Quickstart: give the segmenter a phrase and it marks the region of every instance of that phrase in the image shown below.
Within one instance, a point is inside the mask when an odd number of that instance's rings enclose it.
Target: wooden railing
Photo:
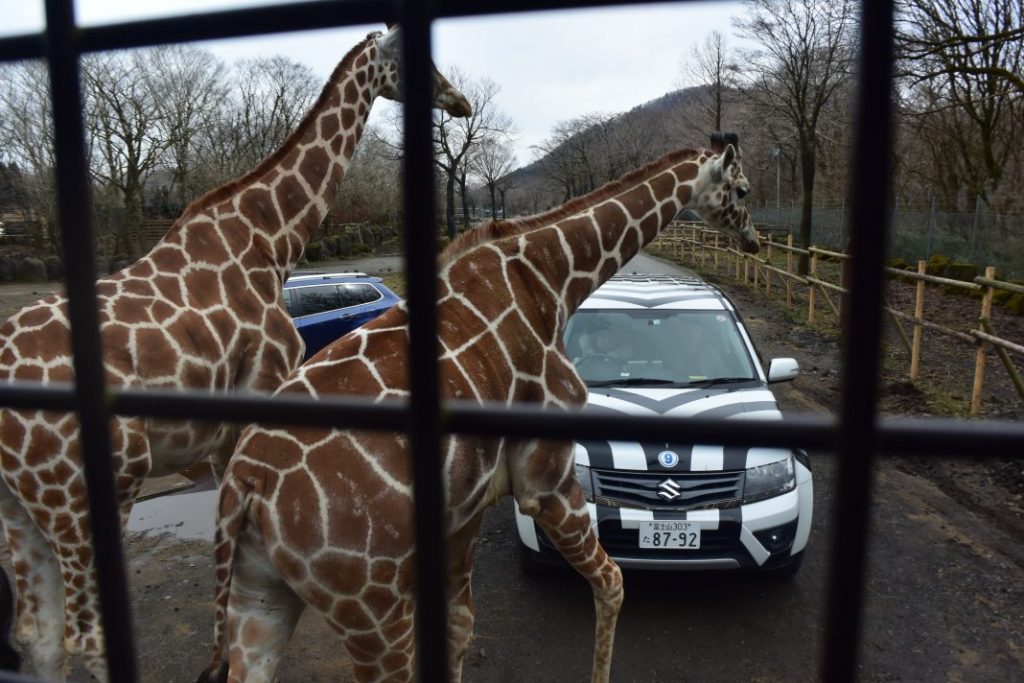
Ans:
[[[797,298],[806,297],[806,324],[819,326],[819,311],[824,303],[842,328],[844,318],[843,299],[847,291],[844,274],[850,257],[844,253],[813,247],[806,249],[794,246],[792,235],[787,235],[784,243],[771,236],[761,236],[762,252],[758,255],[742,253],[730,245],[726,237],[697,223],[676,222],[667,227],[648,248],[652,253],[671,258],[704,273],[710,272],[729,275],[767,296],[772,296],[773,287],[785,287],[785,305],[791,309],[797,308]],[[918,261],[916,272],[892,268],[885,269],[888,276],[916,284],[914,312],[910,314],[886,305],[885,310],[910,357],[909,378],[916,382],[920,373],[922,336],[926,329],[955,339],[974,348],[975,358],[970,409],[972,416],[980,413],[984,384],[987,353],[995,350],[1017,392],[1024,400],[1024,382],[1010,355],[1024,356],[1024,345],[998,336],[992,326],[992,302],[996,291],[1024,293],[1022,285],[997,280],[994,266],[986,268],[985,274],[970,282],[926,274],[926,261]],[[926,289],[930,285],[945,295],[948,288],[980,293],[980,313],[975,327],[957,330],[925,318]],[[799,275],[796,267],[799,256],[807,256],[809,265],[807,275]],[[911,334],[907,335],[903,321],[914,325]]]

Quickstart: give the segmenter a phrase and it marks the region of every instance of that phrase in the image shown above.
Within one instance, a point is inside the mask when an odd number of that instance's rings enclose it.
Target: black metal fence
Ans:
[[[432,177],[430,25],[438,17],[629,4],[624,2],[561,0],[421,0],[311,2],[85,28],[75,26],[72,0],[46,0],[46,32],[0,39],[0,61],[42,57],[49,61],[56,130],[58,196],[77,382],[72,386],[13,383],[0,388],[0,407],[76,411],[79,417],[111,682],[138,680],[117,510],[113,493],[108,422],[112,414],[222,421],[370,428],[405,431],[416,453],[414,478],[418,547],[437,550],[418,554],[417,648],[421,681],[444,681],[447,668],[445,573],[439,443],[442,433],[502,434],[522,437],[678,439],[681,432],[694,442],[828,449],[838,456],[838,491],[833,536],[844,541],[832,545],[825,646],[820,677],[828,681],[853,681],[858,653],[872,465],[880,453],[981,457],[1021,455],[1024,424],[879,419],[876,400],[881,328],[883,265],[889,227],[890,148],[893,0],[865,0],[862,9],[856,132],[852,182],[849,221],[853,259],[849,330],[855,330],[859,343],[844,345],[842,405],[837,418],[798,416],[775,422],[726,423],[719,420],[635,417],[588,419],[582,415],[551,414],[528,406],[509,408],[439,403],[433,258],[414,258],[414,254],[434,254],[434,234],[405,225],[405,239],[411,334],[410,401],[374,405],[354,399],[310,400],[209,395],[188,392],[112,391],[104,385],[93,267],[94,247],[78,73],[80,56],[87,52],[348,25],[397,21],[403,26],[405,109],[405,215],[433,213],[435,198],[429,183],[408,181]],[[28,680],[0,673],[0,681]]]

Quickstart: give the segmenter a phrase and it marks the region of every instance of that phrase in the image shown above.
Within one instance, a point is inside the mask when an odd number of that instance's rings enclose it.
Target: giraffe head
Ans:
[[[382,97],[398,102],[402,102],[402,92],[400,76],[401,46],[401,32],[399,27],[392,25],[386,34],[379,34],[377,39],[379,68],[383,81],[380,93]],[[467,117],[471,115],[472,108],[467,98],[452,85],[437,69],[433,67],[434,83],[434,97],[433,106],[446,112],[454,117]]]
[[[705,222],[713,228],[730,236],[737,240],[742,250],[749,253],[758,253],[759,245],[753,223],[744,201],[750,189],[749,182],[743,173],[737,135],[733,133],[714,133],[711,137],[711,157],[704,165],[705,178],[696,201],[696,208]]]

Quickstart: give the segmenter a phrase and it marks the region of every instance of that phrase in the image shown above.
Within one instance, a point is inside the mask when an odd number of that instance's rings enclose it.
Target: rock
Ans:
[[[64,269],[62,260],[59,257],[52,255],[45,258],[44,261],[46,268],[48,280],[60,280],[64,275]]]
[[[45,264],[42,260],[32,257],[26,257],[17,263],[15,270],[15,278],[20,281],[27,282],[43,282],[47,280],[47,269]]]
[[[0,256],[0,281],[5,282],[9,282],[13,280],[15,276],[16,264],[11,258],[4,256]]]

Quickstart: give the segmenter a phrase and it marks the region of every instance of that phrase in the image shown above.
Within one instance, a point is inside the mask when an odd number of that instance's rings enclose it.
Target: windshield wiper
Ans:
[[[706,388],[714,386],[737,383],[755,381],[755,378],[751,377],[721,377],[702,380],[691,381],[685,386],[692,387]]]
[[[619,378],[608,380],[595,381],[587,382],[587,387],[629,386],[657,386],[672,385],[677,386],[680,384],[674,380],[637,377]]]

